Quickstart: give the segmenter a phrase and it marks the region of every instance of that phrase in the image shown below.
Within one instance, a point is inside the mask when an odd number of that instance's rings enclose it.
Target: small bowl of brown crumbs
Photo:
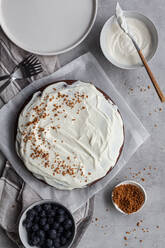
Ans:
[[[126,215],[130,215],[131,214],[136,213],[141,210],[145,203],[147,199],[147,196],[145,191],[143,187],[138,183],[134,181],[128,180],[123,182],[122,182],[115,186],[112,191],[112,200],[113,204],[117,210]]]

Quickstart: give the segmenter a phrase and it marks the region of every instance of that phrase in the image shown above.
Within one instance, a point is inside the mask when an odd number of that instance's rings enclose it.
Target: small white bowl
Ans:
[[[19,230],[19,236],[21,241],[25,248],[39,248],[36,246],[30,246],[28,243],[27,236],[27,232],[24,226],[23,225],[23,221],[25,220],[27,211],[31,209],[35,206],[46,203],[52,203],[56,204],[56,205],[61,207],[67,211],[70,215],[72,218],[74,226],[74,232],[73,237],[69,245],[65,245],[59,248],[67,248],[71,247],[72,244],[74,240],[76,233],[76,224],[72,214],[71,213],[66,207],[59,203],[57,203],[57,202],[50,199],[51,200],[44,200],[38,201],[29,206],[22,214],[19,221],[18,232]]]
[[[144,202],[140,209],[135,212],[134,212],[130,214],[134,214],[140,211],[144,206],[147,200],[147,195],[145,190],[143,186],[140,184],[134,181],[130,180],[125,180],[127,181],[124,181],[118,184],[113,188],[111,196],[112,202],[115,208],[120,212],[125,215],[131,215],[129,214],[128,214],[121,210],[113,200],[113,193],[114,189],[121,185],[125,185],[129,184],[137,186],[142,192],[144,195]]]
[[[112,23],[115,21],[116,17],[114,15],[108,19],[104,25],[101,32],[100,37],[100,45],[103,53],[106,58],[114,65],[120,68],[125,69],[135,69],[143,66],[143,64],[131,65],[126,65],[118,63],[116,60],[114,60],[107,48],[107,35],[108,31],[110,28]],[[158,45],[158,34],[155,26],[150,19],[149,19],[145,16],[137,12],[131,11],[124,11],[124,15],[127,17],[131,17],[139,20],[143,22],[148,28],[150,32],[152,41],[152,47],[151,47],[149,56],[145,59],[147,59],[147,61],[151,60],[155,53],[157,49]]]

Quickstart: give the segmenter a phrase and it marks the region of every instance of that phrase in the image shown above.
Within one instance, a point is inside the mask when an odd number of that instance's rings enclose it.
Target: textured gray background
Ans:
[[[59,56],[62,65],[68,62],[82,54],[90,50],[96,57],[119,91],[124,97],[150,133],[151,137],[138,151],[115,179],[102,191],[96,196],[95,203],[95,207],[94,219],[80,243],[78,248],[120,248],[124,247],[133,248],[163,248],[165,241],[165,230],[164,226],[165,218],[165,195],[164,191],[165,185],[165,124],[165,103],[161,104],[144,69],[143,68],[136,70],[130,71],[118,69],[109,63],[103,56],[99,46],[99,37],[102,26],[105,22],[114,12],[116,1],[112,0],[99,0],[99,7],[96,22],[90,34],[84,42],[78,47],[72,51],[63,55]],[[149,17],[155,24],[158,30],[159,36],[159,46],[155,56],[150,63],[152,69],[161,87],[165,94],[165,85],[164,81],[165,75],[165,23],[164,19],[165,11],[165,0],[121,0],[120,3],[124,9],[139,11]],[[120,214],[111,206],[110,195],[112,187],[118,182],[127,179],[124,177],[132,178],[130,171],[133,173],[139,173],[134,179],[142,183],[147,192],[148,199],[144,208],[140,213],[129,216],[124,216]],[[0,233],[0,248],[10,248],[15,247],[6,237],[1,231]],[[136,223],[140,220],[144,220],[140,227],[136,227]],[[125,231],[131,231],[131,234],[126,235]],[[128,240],[124,241],[124,236],[128,236]],[[146,88],[151,84],[151,89]],[[147,227],[149,232],[144,232]],[[143,177],[145,181],[141,181]],[[132,231],[135,227],[136,231]],[[97,222],[95,218],[98,218]]]

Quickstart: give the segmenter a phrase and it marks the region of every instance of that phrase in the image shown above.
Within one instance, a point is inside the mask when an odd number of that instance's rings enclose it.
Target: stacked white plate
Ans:
[[[0,0],[0,23],[2,28],[8,37],[17,45],[25,50],[38,54],[45,55],[54,55],[63,53],[68,51],[75,47],[83,41],[90,31],[95,21],[97,9],[97,0],[27,0]]]

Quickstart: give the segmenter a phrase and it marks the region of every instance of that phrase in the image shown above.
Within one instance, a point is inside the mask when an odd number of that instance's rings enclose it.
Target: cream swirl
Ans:
[[[126,33],[122,30],[117,22],[116,18],[115,18],[110,27],[108,32],[107,33],[107,47],[110,54],[114,60],[121,64],[126,65],[135,65],[140,64],[142,63],[140,58],[133,44],[133,43]],[[125,17],[126,21],[128,25],[129,31],[134,39],[135,40],[142,51],[145,57],[148,58],[149,54],[150,54],[152,41],[150,32],[147,26],[141,21],[137,19],[130,17]]]
[[[91,84],[78,81],[70,86],[64,82],[60,82],[49,86],[42,92],[35,93],[30,101],[23,109],[19,117],[16,140],[16,144],[17,152],[27,168],[38,178],[43,180],[47,183],[59,189],[65,189],[70,190],[76,188],[81,188],[104,176],[115,164],[120,153],[124,138],[123,129],[123,122],[116,106],[110,101],[105,99],[102,93]]]

